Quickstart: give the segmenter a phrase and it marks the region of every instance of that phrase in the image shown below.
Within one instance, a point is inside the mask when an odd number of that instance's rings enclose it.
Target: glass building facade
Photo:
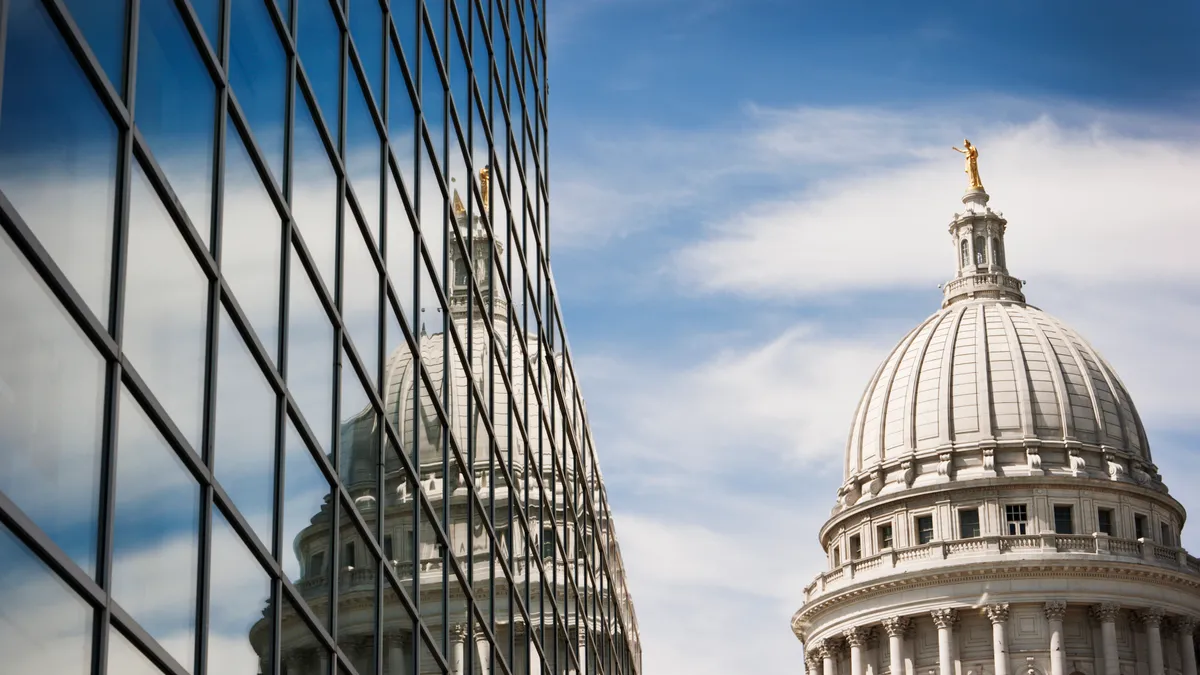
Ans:
[[[640,672],[640,640],[599,468],[573,371],[549,266],[545,0],[0,0],[0,656],[3,672],[107,675],[581,674]]]

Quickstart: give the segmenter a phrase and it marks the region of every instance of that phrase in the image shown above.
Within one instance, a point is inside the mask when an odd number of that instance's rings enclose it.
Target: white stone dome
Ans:
[[[949,229],[958,262],[957,276],[944,286],[944,306],[906,335],[876,370],[857,406],[847,444],[843,484],[838,493],[839,509],[879,495],[940,482],[1020,475],[1064,475],[1128,481],[1166,492],[1151,460],[1149,444],[1132,399],[1114,371],[1085,339],[1064,323],[1025,302],[1021,282],[1007,273],[1003,242],[1007,220],[987,206],[988,194],[974,189],[962,198],[968,210],[953,217]]]
[[[1086,447],[1116,450],[1149,463],[1150,453],[1144,430],[1130,396],[1112,368],[1076,331],[1036,307],[1013,301],[986,299],[955,303],[933,314],[904,337],[877,369],[858,406],[848,442],[845,467],[847,479],[912,454],[978,447],[981,443],[1026,443],[1035,439],[1043,447]]]

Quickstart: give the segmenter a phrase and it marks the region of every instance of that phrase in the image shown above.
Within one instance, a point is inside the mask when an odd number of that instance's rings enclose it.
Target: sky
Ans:
[[[966,186],[961,157],[950,149],[966,136],[980,147],[980,170],[995,207],[1008,217],[1007,261],[1032,303],[1080,330],[1119,373],[1140,409],[1163,478],[1189,511],[1200,509],[1200,499],[1186,489],[1200,476],[1200,407],[1192,390],[1200,375],[1200,266],[1194,262],[1200,207],[1200,4],[1157,2],[1153,10],[1115,2],[800,2],[781,0],[572,0],[551,4],[548,18],[552,264],[570,344],[601,460],[640,625],[646,673],[801,673],[804,655],[787,622],[824,560],[815,535],[833,505],[850,418],[871,373],[893,344],[940,305],[939,284],[953,276],[955,254],[945,229]],[[1200,527],[1184,528],[1184,546],[1200,551]]]

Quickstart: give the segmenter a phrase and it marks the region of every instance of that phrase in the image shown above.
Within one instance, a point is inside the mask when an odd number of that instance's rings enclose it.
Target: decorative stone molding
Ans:
[[[1028,468],[1030,472],[1035,474],[1043,472],[1042,465],[1042,459],[1040,453],[1040,449],[1036,446],[1026,447],[1026,456]]]
[[[902,481],[907,488],[911,488],[915,480],[916,474],[915,462],[911,459],[901,462],[901,469],[902,472],[901,477]]]
[[[993,624],[1008,622],[1009,616],[1009,603],[994,603],[984,607],[983,612]]]
[[[843,636],[850,647],[857,647],[859,648],[867,646],[870,636],[873,631],[869,628],[858,626],[845,629],[843,632]]]
[[[939,476],[944,476],[950,479],[953,479],[953,471],[952,452],[941,452],[938,456],[937,472]]]
[[[940,608],[931,610],[930,614],[937,628],[941,629],[948,628],[952,628],[954,624],[958,622],[958,613],[956,608]]]
[[[1103,457],[1106,464],[1106,469],[1110,479],[1114,481],[1120,481],[1124,479],[1125,468],[1120,463],[1114,453],[1107,451],[1103,453]]]
[[[1121,607],[1117,603],[1109,602],[1105,602],[1093,605],[1089,608],[1089,612],[1092,618],[1100,623],[1111,622],[1115,622]]]
[[[996,469],[995,464],[995,446],[990,446],[981,448],[982,456],[982,463],[984,471],[994,474]]]
[[[1066,601],[1060,600],[1052,600],[1045,603],[1044,610],[1046,618],[1051,621],[1061,621],[1064,619],[1067,607]]]
[[[1069,452],[1069,462],[1072,473],[1073,476],[1077,477],[1087,475],[1086,462],[1079,449],[1071,449]]]
[[[902,616],[894,616],[883,619],[881,622],[885,631],[889,637],[902,637],[912,629],[912,619]]]
[[[1138,610],[1135,614],[1136,619],[1145,626],[1160,626],[1164,617],[1164,611],[1160,608],[1152,607],[1147,609]]]

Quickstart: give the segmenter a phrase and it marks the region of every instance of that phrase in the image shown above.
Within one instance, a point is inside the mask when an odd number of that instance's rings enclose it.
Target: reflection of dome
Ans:
[[[497,339],[512,338],[511,358],[491,345],[481,315],[468,316],[469,278],[467,264],[454,246],[450,255],[449,321],[472,362],[464,365],[448,331],[420,332],[417,361],[406,342],[387,358],[384,385],[384,415],[396,428],[405,453],[418,473],[410,476],[394,451],[385,453],[382,494],[378,493],[381,437],[377,415],[371,407],[344,417],[340,427],[340,472],[359,515],[372,532],[382,516],[384,536],[379,548],[407,590],[419,578],[422,619],[430,626],[447,628],[451,641],[447,656],[453,675],[488,675],[486,647],[468,644],[469,600],[454,571],[460,570],[475,582],[470,595],[494,610],[497,645],[518,644],[517,653],[505,656],[514,672],[540,669],[523,648],[536,633],[547,655],[578,649],[586,638],[601,644],[607,631],[625,645],[619,626],[572,605],[524,607],[528,621],[509,600],[527,593],[565,599],[569,587],[590,588],[605,565],[611,583],[593,597],[616,605],[631,630],[629,643],[639,648],[636,625],[608,512],[587,517],[583,494],[599,495],[598,472],[582,473],[563,453],[566,438],[588,456],[578,420],[562,418],[562,411],[574,411],[575,387],[569,369],[536,336],[511,326],[502,298],[495,298],[492,320]],[[336,528],[339,542],[336,574],[331,569],[332,504],[328,501],[293,543],[302,571],[294,584],[317,615],[327,612],[332,587],[337,587],[338,639],[361,672],[373,672],[376,573],[371,552],[344,508]],[[404,608],[396,601],[382,610],[385,673],[405,672],[420,641]],[[306,628],[285,609],[281,645],[284,656],[302,675],[324,671]],[[470,239],[475,280],[486,303],[491,299],[486,263],[500,254],[479,221],[467,228],[465,213],[456,209],[459,234]],[[451,436],[464,458],[475,456],[464,477],[452,459],[445,465],[443,447]],[[495,403],[492,411],[470,403],[472,386]],[[478,503],[491,507],[492,528],[485,527]],[[465,672],[467,649],[476,653],[474,673]],[[422,674],[437,671],[431,659],[423,655]],[[261,623],[250,638],[262,642],[268,634]],[[444,411],[450,436],[443,434],[439,407]],[[438,531],[445,533],[449,547],[438,546]],[[544,421],[537,410],[557,412]],[[448,602],[442,615],[442,593]],[[528,530],[518,519],[528,517]],[[491,426],[494,445],[485,431]]]

